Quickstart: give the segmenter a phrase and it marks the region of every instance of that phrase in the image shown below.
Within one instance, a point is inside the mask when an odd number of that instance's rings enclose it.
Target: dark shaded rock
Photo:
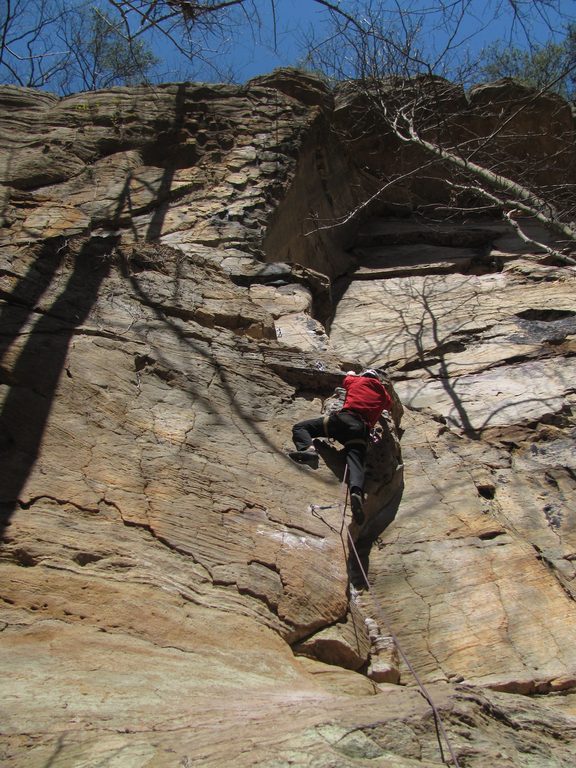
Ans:
[[[301,102],[307,106],[319,106],[325,109],[330,109],[333,104],[333,97],[329,87],[321,78],[301,70],[290,68],[283,68],[266,75],[260,76],[249,81],[248,86],[260,86],[277,90]]]

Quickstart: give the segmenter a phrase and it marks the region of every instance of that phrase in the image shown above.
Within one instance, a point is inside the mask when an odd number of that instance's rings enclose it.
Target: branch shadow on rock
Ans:
[[[110,263],[106,256],[112,245],[112,239],[94,238],[87,239],[75,254],[70,254],[70,248],[47,252],[47,270],[42,272],[42,278],[29,285],[32,274],[38,271],[36,262],[7,298],[2,317],[3,326],[10,317],[15,321],[7,324],[10,331],[2,340],[4,352],[16,341],[24,325],[34,316],[36,303],[53,282],[65,253],[73,258],[73,267],[66,284],[47,310],[38,316],[10,372],[2,373],[7,391],[0,413],[0,454],[2,461],[2,474],[0,478],[0,536],[4,533],[16,508],[21,504],[20,496],[38,457],[45,430],[61,376],[64,371],[70,344],[77,328],[84,323],[96,301],[100,287],[110,270]],[[21,303],[25,294],[26,304]]]

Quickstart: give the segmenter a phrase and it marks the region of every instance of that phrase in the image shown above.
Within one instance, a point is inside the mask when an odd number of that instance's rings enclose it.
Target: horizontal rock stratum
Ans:
[[[573,265],[553,259],[545,247],[564,248],[537,220],[524,222],[536,247],[525,242],[496,206],[466,214],[449,206],[451,177],[443,166],[433,178],[418,152],[397,142],[384,123],[371,124],[353,86],[330,91],[317,77],[282,70],[241,87],[187,83],[77,94],[63,99],[39,91],[0,87],[1,269],[0,455],[2,470],[0,761],[7,768],[247,766],[376,767],[438,766],[455,757],[462,768],[568,768],[576,759],[575,450],[576,271]],[[292,423],[330,409],[344,370],[383,366],[396,402],[369,455],[365,527],[357,529],[343,503],[342,455],[337,446],[323,447],[317,472],[289,461]],[[496,135],[496,147],[515,168],[530,150],[539,160],[539,184],[574,181],[573,116],[562,100],[531,94],[530,109],[517,112],[518,142]],[[501,81],[465,94],[450,86],[446,97],[459,117],[449,129],[480,138],[492,132],[502,104],[515,105],[525,92]],[[352,541],[369,569],[370,589],[358,591],[348,583]],[[381,181],[402,169],[403,182],[374,195]]]

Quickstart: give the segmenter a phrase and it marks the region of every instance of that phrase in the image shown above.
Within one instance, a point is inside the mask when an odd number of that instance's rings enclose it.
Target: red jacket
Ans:
[[[348,375],[344,378],[343,385],[346,390],[346,395],[343,410],[351,410],[360,415],[371,428],[373,428],[384,409],[390,411],[392,407],[392,399],[383,385],[378,379],[370,377]]]

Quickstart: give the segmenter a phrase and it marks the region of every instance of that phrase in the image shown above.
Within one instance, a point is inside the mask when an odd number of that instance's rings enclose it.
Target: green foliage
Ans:
[[[511,77],[526,85],[540,89],[549,89],[571,100],[576,100],[576,25],[572,24],[568,27],[565,39],[559,43],[550,42],[541,46],[534,46],[529,50],[513,47],[501,42],[494,43],[483,50],[484,65],[479,73],[482,80],[489,80]]]
[[[105,11],[104,0],[96,0],[88,6],[83,0],[12,0],[9,4],[0,0],[0,84],[14,84],[29,87],[46,87],[65,95],[81,90],[92,90],[118,85],[131,85],[144,81],[158,62],[150,47],[142,38],[128,34],[121,13],[114,9],[109,13]]]
[[[133,85],[145,80],[147,72],[157,64],[158,60],[144,42],[138,39],[126,40],[121,33],[119,22],[115,23],[108,14],[94,8],[81,10],[81,18],[74,41],[79,46],[75,56],[84,81],[85,88],[91,90],[109,87],[113,85]]]

